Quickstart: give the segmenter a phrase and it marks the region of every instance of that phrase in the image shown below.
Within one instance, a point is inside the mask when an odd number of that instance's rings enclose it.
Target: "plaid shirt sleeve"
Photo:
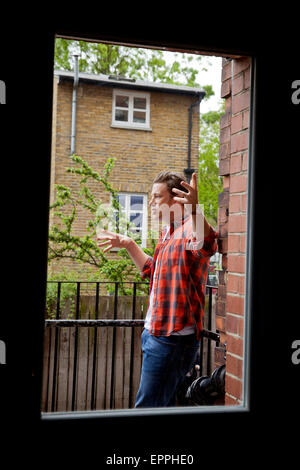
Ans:
[[[153,258],[149,256],[146,261],[142,269],[141,274],[142,279],[149,278],[150,280],[151,275],[151,271],[153,260]]]
[[[209,235],[202,240],[198,241],[194,238],[189,238],[186,245],[186,249],[190,250],[194,256],[199,257],[211,257],[216,253],[217,249],[217,238],[218,234],[210,225],[210,231]]]

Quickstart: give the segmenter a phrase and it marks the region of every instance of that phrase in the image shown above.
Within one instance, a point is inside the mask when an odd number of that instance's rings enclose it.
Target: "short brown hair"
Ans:
[[[189,191],[181,185],[182,180],[183,181],[187,182],[186,181],[185,177],[180,173],[178,173],[170,171],[161,171],[155,178],[152,184],[157,183],[166,183],[168,191],[172,197],[176,196],[176,193],[172,192],[172,189],[175,188],[179,189],[185,192]]]

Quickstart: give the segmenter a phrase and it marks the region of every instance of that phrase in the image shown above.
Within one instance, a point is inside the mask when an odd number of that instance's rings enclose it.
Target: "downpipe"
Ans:
[[[77,88],[79,80],[79,75],[78,58],[78,54],[74,55],[75,64],[74,77],[73,87],[72,100],[72,114],[71,135],[71,150],[70,154],[72,155],[75,153],[76,131],[76,121],[77,99]]]
[[[189,106],[188,117],[188,142],[187,163],[187,168],[184,169],[184,173],[186,177],[188,182],[190,182],[191,178],[192,175],[195,170],[191,167],[191,144],[192,134],[193,108],[194,108],[198,106],[199,107],[202,100],[205,95],[205,94],[204,90],[200,95],[197,101]]]

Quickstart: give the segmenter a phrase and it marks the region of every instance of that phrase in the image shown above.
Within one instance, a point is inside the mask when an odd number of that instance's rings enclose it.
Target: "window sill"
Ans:
[[[142,127],[130,125],[115,124],[111,124],[111,127],[114,128],[120,128],[130,130],[134,130],[145,131],[152,132],[152,128],[150,127]]]

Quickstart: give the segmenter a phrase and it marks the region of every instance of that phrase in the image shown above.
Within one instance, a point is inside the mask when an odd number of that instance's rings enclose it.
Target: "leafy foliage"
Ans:
[[[48,318],[55,318],[57,311],[58,285],[57,281],[64,281],[68,280],[71,283],[61,282],[60,300],[60,304],[59,306],[60,312],[66,309],[68,312],[68,318],[72,318],[74,314],[75,308],[76,282],[71,282],[76,280],[76,278],[72,272],[68,271],[68,273],[64,270],[61,272],[53,274],[55,275],[48,276],[47,290],[46,295],[46,310]]]
[[[202,57],[190,54],[182,53],[174,53],[175,60],[170,64],[166,59],[163,51],[98,43],[89,43],[85,41],[69,40],[61,38],[57,38],[55,44],[55,68],[68,71],[74,70],[74,61],[73,57],[74,53],[78,53],[79,57],[78,64],[80,72],[85,72],[95,74],[116,75],[131,78],[156,82],[190,86],[193,87],[201,87],[197,80],[197,76],[200,71],[200,67],[194,68],[191,63],[194,59],[200,66]],[[201,85],[206,92],[205,99],[209,99],[214,93],[211,85]]]
[[[218,195],[222,190],[222,179],[219,175],[218,163],[219,159],[219,144],[220,122],[220,118],[224,111],[222,105],[219,111],[211,111],[200,116],[200,130],[199,153],[198,186],[199,203],[204,204],[204,212],[209,222],[213,225],[217,225],[218,205]]]
[[[80,176],[79,184],[80,188],[79,193],[75,194],[71,188],[63,185],[56,185],[56,200],[50,207],[57,219],[56,223],[52,224],[49,231],[49,246],[48,263],[60,259],[69,259],[98,268],[98,280],[118,281],[141,280],[140,274],[125,249],[119,250],[116,259],[110,259],[98,246],[96,240],[97,229],[101,228],[110,229],[109,223],[115,223],[114,215],[117,211],[119,220],[115,232],[125,233],[133,226],[127,220],[121,209],[116,192],[108,180],[114,165],[114,159],[109,158],[104,166],[103,175],[101,175],[90,167],[88,163],[80,156],[72,155],[71,160],[79,166],[72,166],[66,169],[68,173]],[[91,179],[103,185],[105,191],[110,193],[112,197],[112,207],[108,208],[102,203],[101,199],[97,199],[86,183]],[[73,229],[79,208],[83,208],[87,215],[86,232],[84,236],[75,235]],[[151,248],[145,249],[146,254],[152,255],[155,243],[153,239]],[[125,289],[120,283],[120,293],[127,294]],[[134,238],[133,232],[130,236]]]

